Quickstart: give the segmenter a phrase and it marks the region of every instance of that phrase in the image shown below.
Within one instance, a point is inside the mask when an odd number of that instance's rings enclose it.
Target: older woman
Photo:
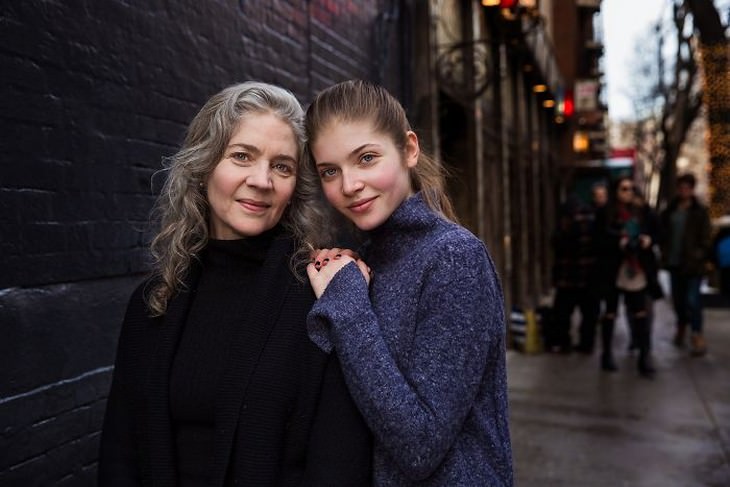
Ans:
[[[324,354],[307,339],[304,322],[315,297],[309,287],[296,278],[291,266],[298,236],[317,218],[318,205],[308,199],[313,182],[302,180],[299,169],[304,144],[302,108],[290,92],[271,85],[250,82],[231,86],[212,97],[191,122],[183,147],[169,162],[166,184],[155,208],[161,226],[151,245],[155,260],[153,275],[134,291],[123,323],[101,441],[99,485],[207,486],[212,485],[367,485],[370,477],[370,437],[345,387],[336,356]]]

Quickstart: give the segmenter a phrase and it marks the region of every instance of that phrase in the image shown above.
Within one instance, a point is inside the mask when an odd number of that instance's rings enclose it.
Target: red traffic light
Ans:
[[[518,5],[518,0],[482,0],[482,5],[486,7],[498,7],[503,8],[510,9]]]

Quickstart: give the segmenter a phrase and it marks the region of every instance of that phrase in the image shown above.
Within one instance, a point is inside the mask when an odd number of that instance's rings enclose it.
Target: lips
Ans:
[[[351,211],[355,213],[361,213],[367,211],[372,205],[374,201],[377,197],[372,197],[368,198],[365,198],[357,201],[347,206],[347,208]]]
[[[257,200],[249,199],[240,199],[236,201],[245,209],[251,212],[260,213],[266,211],[271,205],[265,202]]]

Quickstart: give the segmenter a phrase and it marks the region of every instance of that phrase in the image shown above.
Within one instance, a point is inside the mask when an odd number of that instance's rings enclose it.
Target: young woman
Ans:
[[[606,371],[616,371],[616,367],[612,350],[614,326],[617,313],[619,296],[623,295],[628,320],[631,324],[632,337],[639,352],[637,365],[640,375],[647,378],[653,377],[655,370],[650,361],[651,339],[651,330],[647,306],[648,291],[656,271],[654,256],[652,246],[656,238],[647,206],[636,205],[633,180],[628,177],[621,177],[615,183],[613,192],[606,215],[604,234],[597,239],[603,247],[599,258],[607,262],[605,280],[608,290],[606,309],[601,324],[602,343],[601,368]]]
[[[511,449],[508,423],[503,296],[494,266],[482,242],[456,223],[444,190],[441,166],[420,152],[416,134],[411,130],[402,107],[384,88],[362,81],[346,81],[321,92],[308,109],[306,119],[313,169],[318,172],[326,200],[368,238],[360,260],[339,249],[321,249],[306,269],[318,299],[308,317],[309,336],[324,350],[337,350],[350,391],[375,436],[374,485],[456,486],[461,485],[499,486],[512,485]]]
[[[156,206],[161,225],[151,247],[156,260],[153,275],[133,293],[123,324],[101,440],[99,486],[204,486],[212,485],[299,486],[369,486],[371,470],[370,434],[347,391],[336,357],[326,355],[307,339],[304,322],[315,297],[308,286],[295,278],[289,265],[296,245],[293,234],[304,232],[305,223],[316,220],[316,203],[308,200],[317,181],[303,179],[299,166],[304,146],[303,111],[292,93],[271,85],[250,82],[232,86],[213,96],[193,119],[182,149],[170,159],[166,183]]]

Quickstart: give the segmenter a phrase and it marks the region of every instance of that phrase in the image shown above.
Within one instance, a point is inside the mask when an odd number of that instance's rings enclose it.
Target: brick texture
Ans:
[[[173,2],[160,0],[26,0],[0,6],[0,130],[0,294],[0,436],[0,485],[94,485],[96,450],[118,329],[129,292],[147,269],[148,215],[160,180],[151,181],[163,158],[174,153],[182,140],[187,123],[210,95],[232,83],[255,78],[290,88],[305,105],[317,91],[339,80],[357,77],[381,81],[397,95],[403,94],[402,44],[398,30],[399,0],[348,1],[344,0],[182,0]]]

